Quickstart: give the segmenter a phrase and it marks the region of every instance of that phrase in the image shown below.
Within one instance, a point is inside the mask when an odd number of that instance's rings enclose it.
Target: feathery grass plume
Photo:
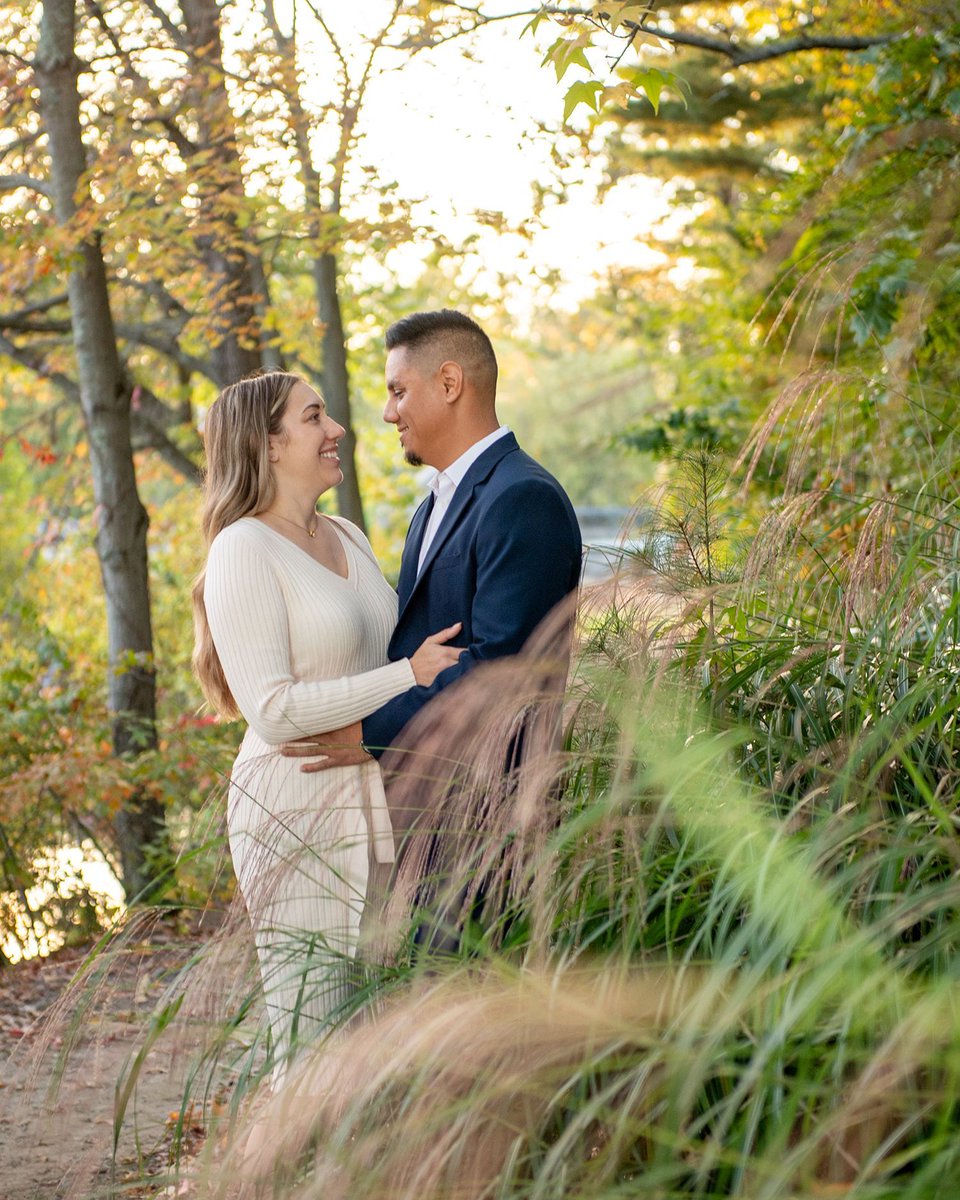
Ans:
[[[183,928],[183,916],[172,920],[169,910],[148,909],[129,912],[114,930],[104,934],[53,1006],[43,1014],[36,1037],[27,1052],[28,1085],[22,1099],[34,1101],[46,1084],[45,1104],[49,1106],[49,1119],[54,1126],[75,1106],[80,1120],[89,1094],[87,1088],[96,1087],[114,1097],[112,1123],[90,1124],[82,1153],[64,1165],[62,1194],[67,1197],[91,1196],[112,1168],[123,1127],[140,1147],[141,1134],[136,1107],[136,1089],[146,1065],[147,1057],[176,1014],[180,1004],[163,994],[144,1023],[143,1036],[134,1041],[118,1078],[115,1055],[108,1052],[105,1045],[115,1039],[120,1026],[126,1042],[131,1022],[139,1019],[157,984],[175,975],[197,952],[197,935]],[[176,1049],[168,1038],[169,1070],[179,1072]],[[188,1031],[194,1049],[204,1041],[197,1027]]]
[[[791,378],[764,414],[757,420],[732,468],[736,473],[746,466],[740,485],[741,495],[745,495],[759,467],[764,454],[773,443],[773,463],[787,459],[786,486],[785,491],[788,499],[798,489],[809,468],[809,453],[814,443],[814,436],[826,415],[834,415],[827,402],[836,398],[841,376],[836,369],[812,368]],[[799,448],[791,445],[788,455],[783,452],[787,439],[798,442]],[[795,428],[801,431],[798,438],[794,433]]]
[[[811,555],[807,541],[812,522],[829,500],[829,494],[823,491],[809,491],[778,501],[759,526],[745,560],[742,576],[741,603],[749,603],[761,588],[770,601],[785,599],[784,611],[788,610],[796,596],[797,580],[809,569],[806,564]]]
[[[518,657],[479,665],[444,694],[444,704],[426,707],[405,732],[401,744],[389,750],[382,759],[392,820],[402,844],[384,922],[385,940],[394,942],[415,911],[421,926],[419,939],[455,946],[467,935],[467,927],[493,948],[511,933],[511,913],[534,882],[529,865],[543,853],[548,834],[558,820],[557,799],[567,762],[562,753],[562,703],[569,668],[573,601],[559,606]]]
[[[550,911],[550,937],[536,970],[509,968],[510,947],[487,942],[463,965],[433,956],[430,975],[409,975],[378,1018],[327,1043],[260,1115],[262,1156],[231,1156],[217,1170],[225,1191],[238,1172],[248,1190],[289,1200],[442,1197],[810,1196],[835,1183],[863,1196],[899,1195],[928,1200],[930,1178],[960,1178],[951,1119],[956,1110],[960,1037],[954,977],[927,980],[897,954],[897,938],[916,909],[878,894],[873,912],[861,892],[887,848],[868,852],[868,872],[859,870],[846,814],[826,814],[800,839],[739,779],[736,751],[747,732],[720,733],[681,690],[662,685],[654,706],[621,689],[609,715],[619,729],[615,761],[593,789],[562,798],[560,821],[528,868],[544,880],[535,902]],[[628,888],[633,861],[620,855],[638,814],[648,813],[643,889]],[[952,879],[928,898],[929,910],[956,928],[960,886]],[[588,888],[594,915],[608,905],[604,933],[576,911]],[[662,943],[644,946],[654,924]],[[694,914],[669,913],[692,902]]]
[[[77,1197],[91,1194],[115,1157],[123,1129],[131,1133],[139,1147],[138,1089],[150,1054],[152,1069],[160,1059],[183,1088],[183,1099],[173,1135],[172,1154],[178,1155],[188,1116],[250,1068],[249,1060],[263,1058],[248,1011],[259,1001],[248,923],[239,901],[228,903],[229,883],[224,881],[225,847],[218,819],[223,792],[217,789],[194,821],[195,838],[188,837],[178,862],[210,881],[214,889],[204,906],[141,906],[127,910],[95,943],[58,999],[44,1014],[27,1053],[31,1096],[44,1085],[53,1112],[73,1103],[77,1063],[82,1069],[82,1086],[98,1086],[114,1095],[113,1122],[92,1128],[86,1151],[64,1174],[64,1194]],[[104,1053],[104,1044],[115,1038],[117,1022],[142,1024],[118,1076],[114,1056]]]
[[[585,1166],[594,1159],[593,1174],[609,1176],[612,1162],[627,1146],[611,1147],[611,1105],[623,1105],[619,1123],[641,1127],[646,1113],[662,1102],[657,1042],[687,1007],[696,988],[695,973],[652,971],[633,975],[584,971],[560,977],[502,971],[481,979],[462,969],[447,978],[425,982],[390,1005],[375,1023],[358,1029],[308,1064],[259,1116],[268,1153],[255,1162],[242,1152],[239,1163],[229,1158],[220,1167],[227,1178],[240,1172],[247,1187],[257,1183],[265,1195],[336,1198],[378,1196],[463,1198],[489,1195],[505,1175],[521,1185],[534,1163],[530,1156],[543,1132],[553,1129]],[[617,1079],[605,1079],[606,1096],[591,1103],[587,1089],[604,1064],[616,1064]],[[577,1101],[587,1101],[587,1111],[576,1113]]]
[[[437,725],[427,722],[420,769],[391,780],[393,802],[420,808],[392,902],[397,921],[434,922],[457,933],[447,946],[421,940],[412,964],[400,953],[378,981],[379,995],[390,993],[384,1049],[376,1050],[379,1022],[327,1041],[301,1097],[282,1156],[264,1160],[261,1184],[271,1195],[424,1196],[812,1196],[834,1184],[861,1196],[931,1197],[931,1181],[960,1180],[953,1128],[960,1064],[955,989],[960,932],[955,815],[960,587],[955,570],[942,569],[939,587],[903,616],[917,579],[945,560],[949,535],[938,544],[921,514],[898,530],[897,571],[872,579],[870,621],[848,630],[842,596],[824,606],[818,576],[799,577],[782,613],[743,597],[735,624],[719,627],[707,676],[689,654],[656,655],[641,605],[583,620],[581,652],[568,695],[564,748],[557,749],[555,710],[544,700],[540,741],[533,737],[507,781],[501,768],[521,714],[549,694],[529,664],[502,664],[467,681]],[[448,992],[450,1029],[438,1033],[427,997],[459,977],[479,996],[512,966],[544,974],[560,998],[585,964],[597,972],[596,1006],[602,1012],[603,987],[643,965],[678,979],[701,969],[682,1015],[657,1041],[600,1060],[588,1051],[557,1081],[552,1058],[526,1089],[513,1071],[531,1037],[515,1012],[481,1031]],[[472,1035],[504,1050],[493,1065],[470,1058]],[[433,1044],[444,1053],[412,1067],[403,1047]],[[388,1080],[378,1070],[384,1054],[398,1069]],[[357,1063],[374,1065],[375,1093]],[[474,1075],[453,1088],[458,1063]],[[594,1047],[592,1025],[576,1045]]]
[[[382,939],[388,950],[315,1046],[304,1048],[301,1071],[273,1098],[257,1096],[265,1055],[238,1025],[213,1034],[212,1051],[238,1080],[233,1141],[209,1190],[243,1187],[273,1197],[583,1197],[810,1199],[827,1194],[923,1200],[960,1191],[958,967],[960,963],[960,854],[956,839],[960,694],[960,541],[948,497],[889,495],[849,502],[843,528],[823,491],[790,498],[753,555],[749,572],[717,615],[707,649],[694,636],[707,625],[702,595],[666,619],[637,581],[610,612],[585,604],[578,628],[578,654],[561,707],[570,613],[565,610],[526,657],[477,670],[419,722],[420,739],[390,758],[389,800],[404,842]],[[258,1130],[263,1153],[244,1148],[247,1121]]]

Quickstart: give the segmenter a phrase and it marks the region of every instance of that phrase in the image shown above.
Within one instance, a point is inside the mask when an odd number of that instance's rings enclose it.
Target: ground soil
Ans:
[[[148,944],[130,949],[111,973],[110,982],[71,1035],[70,1020],[81,1002],[76,978],[87,951],[69,950],[0,970],[0,1200],[82,1200],[114,1194],[144,1198],[178,1194],[170,1166],[185,1083],[185,1056],[160,1043],[146,1054],[114,1154],[112,1145],[117,1082],[143,1046],[150,1015],[172,972],[187,960],[190,940],[183,932],[160,929],[152,932]],[[204,1132],[200,1120],[187,1119],[183,1152],[195,1152]],[[61,1081],[51,1093],[58,1060],[66,1058]]]

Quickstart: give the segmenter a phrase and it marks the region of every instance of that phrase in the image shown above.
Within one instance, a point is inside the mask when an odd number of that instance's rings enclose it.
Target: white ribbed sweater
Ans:
[[[294,543],[255,518],[243,518],[220,532],[210,547],[205,578],[204,601],[211,632],[230,689],[259,746],[244,744],[244,750],[262,753],[285,741],[350,725],[416,683],[408,658],[388,664],[385,652],[397,618],[397,600],[360,531],[345,521],[336,520],[349,570],[345,580],[315,561]]]
[[[360,532],[344,521],[336,522],[349,569],[346,579],[320,565],[299,547],[255,518],[243,518],[220,533],[210,547],[203,595],[212,636],[229,685],[248,728],[233,767],[226,819],[236,875],[253,925],[275,1055],[274,1086],[278,1086],[297,1045],[323,1035],[328,1020],[356,984],[343,960],[355,954],[371,859],[387,863],[393,860],[393,838],[379,766],[376,762],[306,774],[300,771],[301,760],[281,757],[278,743],[348,725],[416,683],[409,660],[383,665],[397,615],[397,601]]]

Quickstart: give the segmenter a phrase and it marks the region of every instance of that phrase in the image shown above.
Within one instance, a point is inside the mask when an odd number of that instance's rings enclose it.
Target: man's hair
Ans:
[[[436,359],[437,366],[444,360],[458,361],[479,392],[488,394],[491,399],[495,396],[498,371],[496,356],[490,338],[473,319],[457,310],[442,309],[411,314],[393,323],[386,331],[385,342],[388,351],[403,346],[420,355],[429,355]]]

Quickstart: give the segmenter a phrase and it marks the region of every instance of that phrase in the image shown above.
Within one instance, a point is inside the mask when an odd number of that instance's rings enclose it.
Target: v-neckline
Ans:
[[[317,567],[343,582],[353,583],[353,574],[348,539],[342,533],[338,525],[335,521],[330,520],[336,537],[343,550],[346,567],[346,574],[344,575],[320,562],[302,547],[281,532],[275,529],[257,516],[247,518],[280,539]],[[321,521],[330,519],[320,514]]]

